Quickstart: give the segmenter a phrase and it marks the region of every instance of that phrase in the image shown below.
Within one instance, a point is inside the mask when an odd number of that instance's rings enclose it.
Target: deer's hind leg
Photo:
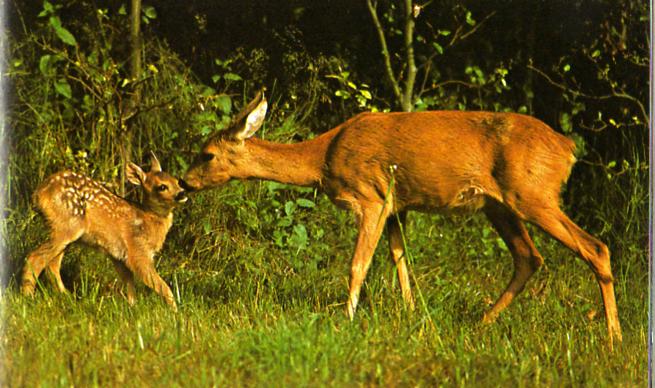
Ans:
[[[535,208],[527,214],[528,220],[534,223],[574,252],[589,265],[595,276],[598,283],[603,301],[609,336],[609,346],[613,347],[613,341],[621,342],[622,337],[614,291],[613,278],[610,262],[610,253],[606,245],[585,231],[568,218],[558,207],[547,208],[543,207]]]
[[[506,207],[496,201],[489,200],[484,207],[484,212],[507,246],[513,256],[514,262],[514,273],[507,287],[489,311],[484,314],[483,323],[490,323],[495,320],[500,312],[505,309],[522,290],[527,282],[533,274],[543,263],[543,259],[537,250],[527,231],[525,226],[519,217]]]
[[[82,235],[82,230],[74,234],[62,231],[56,231],[51,234],[51,238],[33,251],[28,256],[22,273],[21,292],[26,295],[32,295],[39,276],[45,267],[49,266],[50,271],[54,271],[55,276],[55,280],[59,289],[64,288],[59,273],[60,266],[64,251],[67,246],[78,239]]]
[[[390,255],[396,265],[398,277],[403,298],[412,311],[415,307],[414,300],[411,289],[409,279],[409,274],[407,266],[407,261],[403,239],[402,232],[406,219],[407,214],[404,210],[395,215],[391,215],[387,220],[387,230]]]

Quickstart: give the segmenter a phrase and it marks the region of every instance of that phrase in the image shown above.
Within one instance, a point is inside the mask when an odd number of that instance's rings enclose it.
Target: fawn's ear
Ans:
[[[135,185],[142,185],[145,181],[146,175],[141,168],[137,165],[131,162],[129,162],[126,168],[126,177],[129,182]]]
[[[154,152],[150,151],[151,163],[150,173],[151,172],[161,172],[162,170],[161,166]]]

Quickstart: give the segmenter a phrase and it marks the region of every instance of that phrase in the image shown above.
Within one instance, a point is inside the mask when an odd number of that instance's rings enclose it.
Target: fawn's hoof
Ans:
[[[25,296],[33,296],[34,294],[34,285],[27,283],[23,283],[21,287],[21,294]]]

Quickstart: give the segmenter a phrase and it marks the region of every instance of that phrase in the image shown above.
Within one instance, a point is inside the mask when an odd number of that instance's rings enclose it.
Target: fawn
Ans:
[[[596,277],[604,304],[610,346],[622,338],[615,298],[609,251],[606,245],[579,227],[560,208],[560,190],[567,180],[574,162],[575,143],[536,118],[514,113],[447,111],[380,113],[362,113],[311,140],[293,144],[278,144],[253,137],[264,121],[267,104],[262,92],[234,119],[229,128],[212,136],[181,181],[183,188],[194,190],[216,187],[232,179],[265,179],[291,184],[321,188],[336,205],[352,210],[356,216],[359,232],[352,260],[347,314],[353,319],[361,287],[386,224],[391,258],[395,260],[402,296],[412,308],[414,303],[410,286],[401,231],[408,210],[447,212],[482,210],[507,246],[514,260],[514,274],[505,290],[484,317],[483,322],[492,322],[522,290],[527,282],[544,261],[527,232],[525,221],[534,224],[569,248],[588,264]]]
[[[58,290],[62,292],[67,291],[60,277],[60,269],[65,247],[78,240],[101,249],[110,255],[120,277],[127,286],[127,299],[131,306],[135,301],[134,275],[163,297],[172,308],[177,309],[171,290],[154,268],[154,255],[161,249],[173,220],[172,211],[178,203],[187,202],[186,191],[180,187],[178,179],[162,171],[159,161],[152,152],[150,171],[146,173],[137,165],[130,162],[126,168],[126,177],[130,183],[142,186],[145,193],[143,203],[136,204],[114,194],[97,181],[70,171],[58,172],[48,177],[33,194],[33,201],[48,221],[51,238],[28,255],[22,276],[22,294],[33,295],[36,282],[43,269],[47,267]]]

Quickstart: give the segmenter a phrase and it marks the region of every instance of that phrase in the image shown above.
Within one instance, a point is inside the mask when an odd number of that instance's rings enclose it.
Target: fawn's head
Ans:
[[[234,178],[238,178],[243,168],[243,163],[247,163],[245,158],[248,156],[247,139],[253,136],[263,123],[267,108],[267,102],[261,90],[254,99],[237,115],[228,128],[211,137],[201,151],[181,182],[184,187],[190,190],[197,190],[219,186]]]
[[[169,212],[179,203],[183,203],[187,201],[186,191],[181,187],[178,179],[165,172],[162,171],[161,166],[154,153],[151,153],[151,164],[150,169],[147,174],[137,165],[131,162],[127,165],[126,172],[126,178],[133,184],[138,185],[143,187],[145,193],[144,204],[148,210],[152,210],[158,213],[165,213]]]

